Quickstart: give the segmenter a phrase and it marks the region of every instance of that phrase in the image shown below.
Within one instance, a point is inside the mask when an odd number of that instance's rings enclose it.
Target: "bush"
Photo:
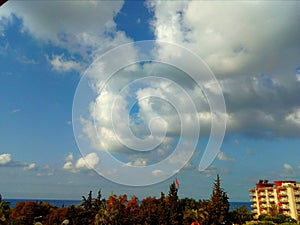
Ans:
[[[262,222],[273,222],[275,224],[283,224],[285,223],[290,224],[294,224],[298,222],[294,219],[290,217],[283,214],[279,214],[276,216],[265,216],[259,217],[259,220]]]

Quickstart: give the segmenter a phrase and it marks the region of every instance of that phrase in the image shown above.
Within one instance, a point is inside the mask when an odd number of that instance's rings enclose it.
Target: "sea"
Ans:
[[[58,207],[62,207],[62,206],[66,207],[74,205],[75,206],[79,206],[82,202],[82,200],[63,200],[45,199],[4,199],[2,200],[10,203],[10,207],[12,208],[19,202],[30,202],[28,201],[40,203],[43,202],[47,202],[53,205]]]
[[[82,202],[82,200],[62,200],[44,199],[2,199],[5,201],[10,203],[10,207],[13,208],[17,203],[22,201],[25,202],[31,201],[40,203],[41,202],[47,202],[53,205],[58,207],[62,207],[62,206],[66,207],[74,205],[75,206],[79,206]],[[250,212],[251,208],[251,202],[230,202],[230,210],[233,210],[242,206],[245,205]]]

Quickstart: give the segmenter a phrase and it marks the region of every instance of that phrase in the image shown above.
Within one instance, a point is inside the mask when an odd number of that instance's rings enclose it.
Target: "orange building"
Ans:
[[[300,219],[300,183],[295,181],[281,180],[283,181],[276,181],[273,183],[269,183],[268,180],[261,180],[256,184],[256,188],[250,189],[250,195],[251,199],[250,199],[253,203],[251,206],[253,215],[256,220],[260,215],[265,215],[270,214],[270,211],[275,209],[280,213],[284,214],[293,218],[299,221]]]

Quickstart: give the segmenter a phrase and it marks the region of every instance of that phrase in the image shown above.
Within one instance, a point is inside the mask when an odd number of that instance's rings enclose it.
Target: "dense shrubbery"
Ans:
[[[283,214],[278,214],[275,216],[260,216],[259,220],[263,222],[273,222],[273,224],[293,224],[297,223],[297,221],[288,216],[287,216]]]
[[[273,216],[267,215],[263,215],[259,216],[259,221],[253,222],[255,221],[249,222],[248,221],[247,225],[274,225],[278,224],[283,225],[293,225],[297,224],[297,221],[294,219],[290,217],[283,214],[278,214]]]
[[[60,225],[64,220],[68,219],[70,225],[152,225],[189,225],[193,222],[198,222],[202,225],[218,225],[228,223],[242,224],[251,219],[249,211],[244,207],[239,208],[229,212],[229,204],[227,195],[221,187],[219,176],[217,176],[210,200],[197,200],[190,198],[179,199],[177,194],[178,190],[175,183],[171,183],[168,195],[161,193],[160,198],[148,197],[140,201],[134,196],[129,199],[126,195],[117,196],[112,194],[108,199],[103,199],[99,190],[97,197],[93,198],[91,191],[86,198],[83,195],[83,200],[81,206],[60,207],[56,207],[48,203],[26,202],[18,202],[12,210],[8,203],[0,201],[0,225],[27,225],[40,222],[44,225]],[[269,223],[269,220],[263,223]]]

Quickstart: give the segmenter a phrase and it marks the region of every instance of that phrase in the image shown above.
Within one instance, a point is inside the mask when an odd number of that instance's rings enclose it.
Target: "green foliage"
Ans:
[[[10,206],[10,204],[8,202],[2,201],[2,197],[0,194],[0,225],[5,225],[9,224],[9,216],[11,211]]]
[[[208,216],[209,216],[207,211],[205,209],[201,208],[197,209],[186,209],[184,213],[184,217],[183,218],[185,222],[186,223],[191,224],[189,223],[194,222],[198,223],[203,224],[205,223]]]
[[[263,222],[273,222],[275,224],[282,224],[287,223],[287,224],[291,223],[293,224],[297,223],[297,221],[290,217],[283,214],[278,214],[275,216],[265,216],[258,218]]]
[[[174,181],[170,186],[169,191],[167,205],[167,207],[169,211],[169,220],[172,225],[182,224],[182,217],[181,213],[179,209],[179,205],[178,190]]]
[[[240,207],[235,209],[234,210],[229,212],[230,222],[234,223],[235,224],[240,224],[240,225],[245,223],[246,221],[250,221],[252,219],[252,215],[250,211],[248,211],[247,207],[244,205]]]
[[[27,202],[21,202],[17,203],[15,207],[12,210],[10,214],[10,218],[14,221],[13,225],[23,225],[32,224],[35,222],[41,222],[43,223],[47,221],[48,216],[55,207],[54,206],[50,204],[45,202],[45,203],[41,202],[39,203],[31,201]],[[37,221],[37,217],[38,219],[40,221]]]
[[[280,225],[293,225],[298,224],[297,221],[293,221],[295,222],[285,222]]]
[[[209,214],[210,218],[209,219],[209,224],[213,225],[217,225],[226,223],[229,219],[229,203],[227,195],[225,191],[221,187],[219,175],[218,174],[214,184],[214,185],[210,201]]]
[[[219,225],[230,221],[238,224],[242,224],[249,219],[249,213],[245,207],[240,207],[229,213],[229,204],[226,192],[221,188],[219,175],[217,177],[212,192],[210,200],[197,200],[190,198],[179,199],[178,194],[178,190],[174,182],[170,184],[168,196],[161,192],[160,198],[150,197],[143,199],[140,204],[137,197],[133,196],[129,199],[124,195],[117,196],[113,194],[107,199],[103,199],[99,190],[97,197],[93,199],[92,191],[89,192],[87,197],[82,196],[82,204],[79,206],[62,207],[62,208],[55,207],[48,203],[24,202],[18,202],[12,210],[9,208],[9,204],[0,201],[0,215],[5,219],[0,219],[0,225],[28,225],[36,222],[40,222],[44,225],[60,225],[64,220],[68,220],[70,225],[143,225],[191,225],[192,223],[204,225]],[[259,221],[259,224],[274,224],[273,220]],[[34,220],[37,216],[40,220]]]

